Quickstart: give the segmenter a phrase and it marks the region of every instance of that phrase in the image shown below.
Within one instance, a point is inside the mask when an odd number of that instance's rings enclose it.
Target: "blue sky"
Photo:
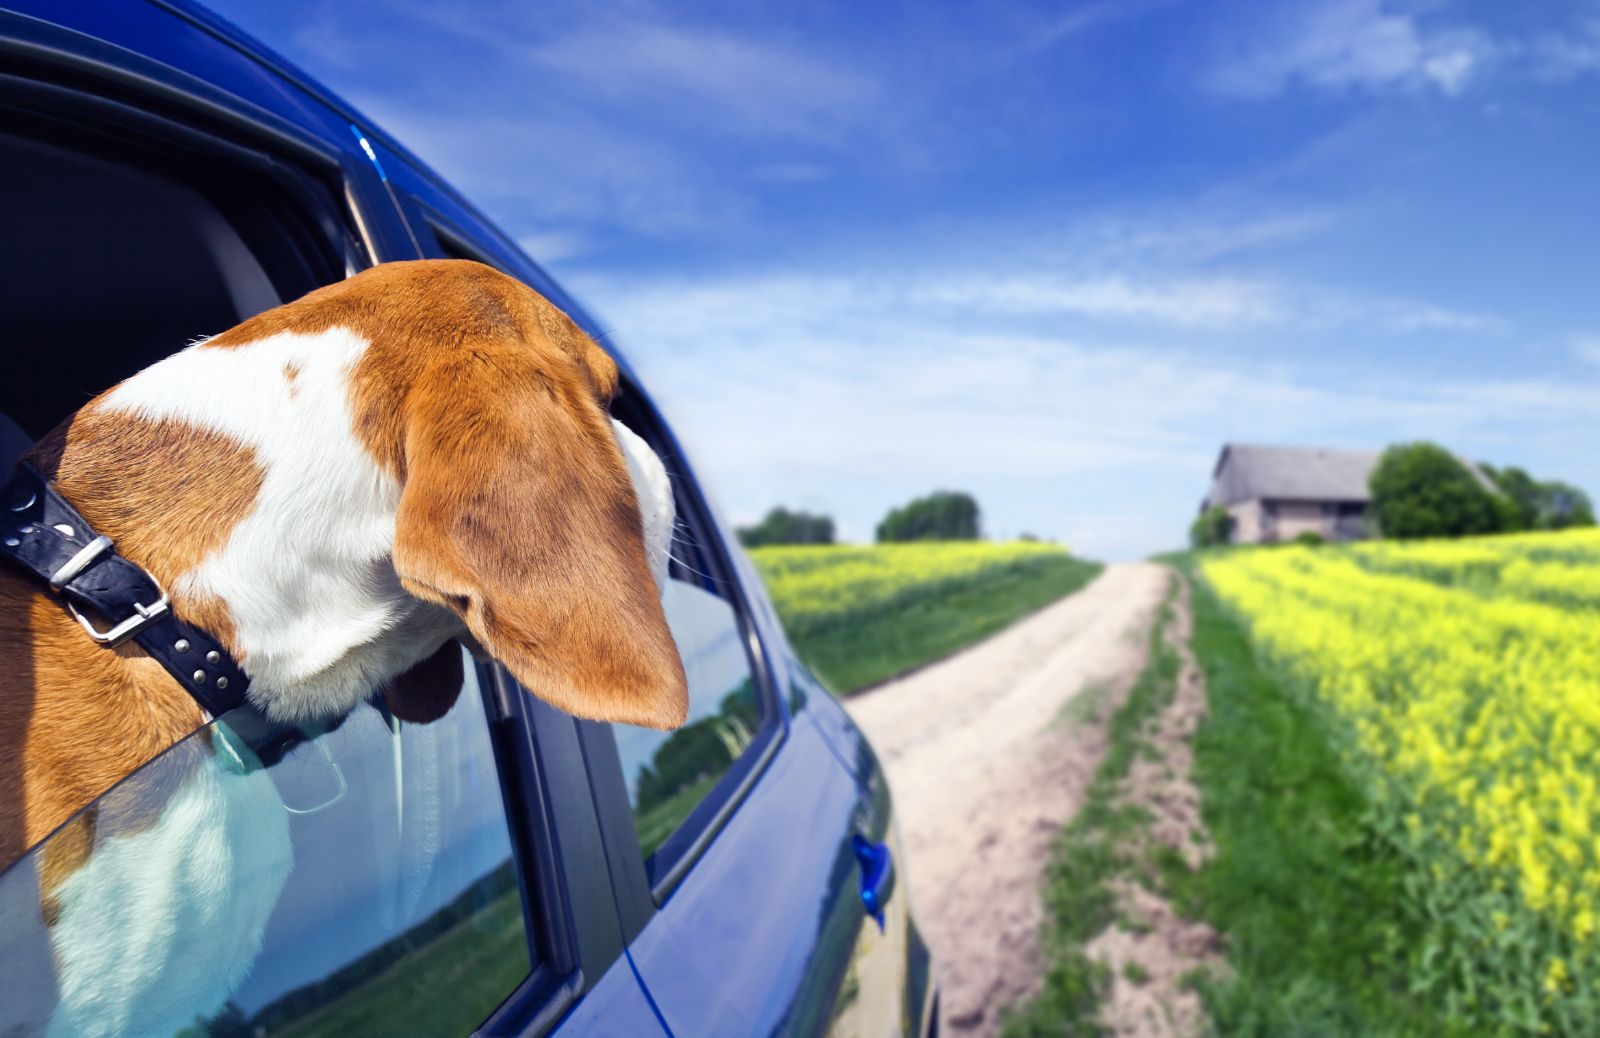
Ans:
[[[1363,0],[950,4],[483,3],[478,5],[306,0],[259,6],[228,0],[215,7],[340,92],[449,178],[594,309],[660,401],[726,513],[748,522],[777,502],[835,514],[845,537],[865,540],[888,507],[940,486],[975,492],[992,535],[1034,532],[1093,556],[1124,559],[1181,543],[1222,441],[1370,447],[1418,437],[1600,492],[1600,286],[1600,3],[1397,3]]]

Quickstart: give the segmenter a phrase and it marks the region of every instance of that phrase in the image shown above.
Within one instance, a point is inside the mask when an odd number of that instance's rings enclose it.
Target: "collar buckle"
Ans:
[[[169,597],[158,585],[161,595],[158,601],[149,605],[134,602],[135,613],[106,631],[98,630],[70,601],[66,601],[67,608],[85,631],[95,641],[103,645],[114,646],[128,639],[168,611]]]

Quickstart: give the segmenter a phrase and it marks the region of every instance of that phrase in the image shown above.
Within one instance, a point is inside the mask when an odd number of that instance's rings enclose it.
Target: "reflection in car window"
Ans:
[[[657,850],[702,800],[752,740],[761,723],[761,702],[735,611],[727,601],[695,585],[676,579],[669,579],[662,603],[685,666],[690,696],[689,716],[685,726],[671,733],[616,724],[614,728],[641,850],[647,858]]]
[[[463,691],[446,717],[425,726],[402,723],[374,704],[362,705],[339,725],[265,766],[223,718],[187,739],[110,791],[0,877],[0,956],[8,976],[0,991],[0,1034],[294,1035],[463,1034],[477,1026],[530,973],[531,963],[503,805],[475,668],[468,660]]]

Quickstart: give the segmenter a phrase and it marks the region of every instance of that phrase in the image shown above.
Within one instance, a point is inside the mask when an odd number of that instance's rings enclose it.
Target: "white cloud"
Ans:
[[[1365,311],[1368,320],[1394,331],[1405,332],[1434,330],[1484,334],[1499,334],[1510,330],[1508,323],[1496,315],[1481,312],[1461,311],[1421,302],[1398,300],[1378,300],[1366,304],[1356,303],[1351,305],[1356,314]]]
[[[1447,95],[1458,95],[1465,87],[1474,70],[1478,67],[1482,57],[1472,49],[1462,47],[1443,51],[1427,57],[1422,61],[1421,70],[1423,76],[1435,84]]]
[[[713,491],[726,496],[734,514],[753,518],[775,503],[804,501],[836,516],[845,537],[866,538],[887,507],[936,487],[954,486],[977,494],[991,530],[1056,537],[1093,556],[1128,557],[1180,544],[1219,444],[1228,439],[1373,447],[1401,439],[1432,437],[1467,453],[1532,462],[1527,443],[1555,443],[1561,431],[1600,407],[1600,386],[1542,381],[1442,381],[1370,364],[1319,363],[1316,348],[1263,352],[1158,346],[1047,330],[1009,332],[981,311],[917,304],[926,284],[949,282],[942,273],[903,271],[894,276],[767,277],[580,284],[685,440]]]
[[[531,205],[540,220],[599,228],[618,223],[646,233],[665,235],[736,220],[741,212],[741,200],[706,190],[707,173],[697,156],[655,136],[631,133],[625,125],[551,99],[545,105],[512,112],[485,110],[463,114],[453,103],[404,100],[393,95],[353,95],[355,103],[475,201],[493,210],[499,205],[525,212]],[[524,233],[513,223],[507,230]]]
[[[714,30],[618,19],[602,21],[528,50],[527,58],[592,98],[605,98],[627,105],[683,105],[706,125],[739,131],[831,139],[842,125],[855,125],[876,95],[875,83],[859,71],[768,42]]]
[[[1086,229],[1084,247],[1092,248],[1097,254],[1129,258],[1143,264],[1153,261],[1187,264],[1201,263],[1301,241],[1332,228],[1339,215],[1331,207],[1295,208],[1263,212],[1259,197],[1252,197],[1244,213],[1227,210],[1196,213],[1191,210],[1207,206],[1186,200],[1185,212],[1177,214],[1167,211],[1111,217],[1094,222]],[[1253,187],[1250,193],[1254,196],[1260,192]]]
[[[1509,324],[1494,314],[1457,310],[1425,302],[1327,291],[1257,278],[1052,274],[1042,270],[1017,275],[994,271],[903,270],[892,273],[773,276],[705,281],[661,282],[626,292],[631,302],[650,306],[661,319],[689,326],[719,328],[729,334],[757,334],[780,322],[790,327],[809,327],[820,313],[894,314],[896,322],[1007,318],[1039,318],[1052,328],[1051,318],[1079,318],[1101,327],[1223,331],[1274,328],[1297,330],[1350,328],[1391,333],[1442,331],[1498,335],[1510,331]],[[596,281],[594,290],[607,295],[614,286]],[[749,305],[754,297],[763,301],[759,309]]]
[[[1473,333],[1505,332],[1507,324],[1495,315],[1457,310],[1417,301],[1336,293],[1258,278],[1209,276],[1172,277],[1108,275],[1083,277],[1030,274],[1018,276],[976,276],[934,280],[909,291],[911,302],[997,314],[1072,315],[1104,322],[1129,322],[1170,327],[1236,330],[1263,327],[1304,328],[1358,327],[1393,332],[1437,330]]]
[[[1053,278],[1028,275],[995,279],[970,278],[936,283],[912,293],[915,300],[950,307],[969,307],[992,312],[1047,313],[1076,314],[1092,318],[1127,319],[1179,326],[1236,327],[1283,322],[1287,316],[1276,288],[1263,282],[1230,278],[1192,278],[1138,281],[1125,277]]]
[[[1571,348],[1574,355],[1584,362],[1595,365],[1600,367],[1600,334],[1587,334],[1575,338],[1571,343]]]
[[[1389,11],[1383,0],[1324,0],[1318,3],[1292,6],[1292,15],[1211,70],[1210,85],[1223,93],[1253,98],[1274,96],[1297,84],[1332,91],[1430,87],[1450,96],[1461,93],[1495,52],[1487,36],[1471,29],[1425,32],[1414,15]]]
[[[1535,75],[1539,78],[1558,82],[1600,72],[1600,16],[1590,15],[1578,19],[1569,30],[1559,33],[1546,33],[1535,37],[1526,48],[1532,62]]]
[[[585,235],[572,231],[546,231],[525,234],[517,239],[518,246],[538,263],[547,265],[580,255],[588,249],[589,243]]]
[[[402,2],[377,26],[348,6],[321,5],[290,38],[292,51],[306,59],[359,107],[493,214],[521,213],[534,227],[503,219],[513,234],[533,234],[543,225],[582,226],[597,239],[616,229],[658,238],[685,238],[703,229],[736,230],[763,199],[747,182],[787,183],[827,179],[871,147],[885,149],[893,127],[884,125],[880,66],[843,56],[854,44],[827,45],[774,31],[772,19],[707,18],[647,3],[561,4],[537,6],[511,2],[477,4],[470,18],[443,6]],[[443,68],[471,70],[467,79],[438,73]],[[902,102],[891,124],[906,121]]]
[[[1028,31],[1021,40],[1023,50],[1040,50],[1053,47],[1065,40],[1109,23],[1145,14],[1151,8],[1159,5],[1163,0],[1100,0],[1100,2],[1081,3],[1062,13],[1053,13],[1049,20]]]

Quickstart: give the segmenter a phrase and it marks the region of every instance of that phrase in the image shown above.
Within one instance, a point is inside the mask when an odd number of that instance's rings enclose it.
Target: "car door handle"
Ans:
[[[861,870],[860,883],[860,896],[865,913],[877,922],[882,933],[885,926],[885,906],[894,889],[895,872],[890,848],[885,843],[874,843],[859,833],[852,836],[852,847]]]

